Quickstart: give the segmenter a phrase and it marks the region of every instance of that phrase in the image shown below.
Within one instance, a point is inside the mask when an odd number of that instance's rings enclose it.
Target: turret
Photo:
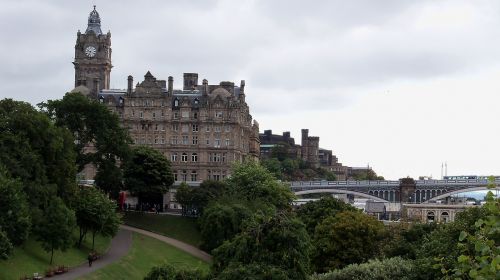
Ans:
[[[128,77],[128,78],[127,94],[131,95],[130,94],[132,93],[133,85],[133,78],[130,74]]]
[[[183,89],[186,90],[191,90],[196,89],[196,88],[198,85],[198,74],[196,73],[184,73],[184,84]]]

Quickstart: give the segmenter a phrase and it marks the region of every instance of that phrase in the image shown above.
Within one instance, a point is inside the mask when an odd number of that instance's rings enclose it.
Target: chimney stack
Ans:
[[[127,90],[127,94],[129,94],[129,96],[132,92],[133,86],[133,77],[130,75],[129,75],[127,80],[128,82]]]
[[[173,78],[174,77],[170,76],[168,78],[168,95],[170,95],[170,97],[173,93]]]
[[[204,96],[208,95],[208,81],[205,79],[203,79],[203,92],[202,92]]]

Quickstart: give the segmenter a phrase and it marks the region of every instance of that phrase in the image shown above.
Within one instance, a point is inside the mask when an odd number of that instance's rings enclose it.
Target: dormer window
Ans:
[[[198,98],[195,98],[194,101],[194,105],[198,105],[199,103],[199,102]]]
[[[104,103],[104,97],[102,96],[101,95],[99,99],[100,103]]]
[[[174,107],[178,107],[179,105],[179,100],[176,98],[174,101]]]

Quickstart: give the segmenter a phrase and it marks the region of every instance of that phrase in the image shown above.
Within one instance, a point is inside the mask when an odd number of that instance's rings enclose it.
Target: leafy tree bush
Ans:
[[[76,190],[75,178],[76,172],[75,162],[76,156],[74,149],[74,139],[67,129],[56,127],[46,115],[37,111],[28,103],[5,99],[0,101],[0,162],[7,170],[11,177],[21,180],[23,189],[27,196],[29,206],[33,209],[45,207],[52,196],[57,194],[67,201],[71,198]]]
[[[371,260],[366,263],[349,265],[342,269],[335,270],[324,274],[316,274],[311,276],[310,280],[385,280],[393,279],[404,280],[413,280],[416,272],[414,263],[410,260],[406,260],[398,257],[380,260]]]
[[[356,208],[338,199],[328,196],[315,201],[311,201],[303,205],[298,208],[297,213],[298,216],[306,226],[307,229],[310,235],[313,235],[315,229],[318,224],[322,222],[325,218],[334,216],[338,213],[344,211],[358,211]]]
[[[346,211],[337,214],[333,217],[328,217],[319,224],[316,228],[313,240],[314,250],[312,262],[316,272],[325,272],[334,269],[341,268],[347,265],[357,263],[361,263],[379,254],[380,242],[385,233],[384,225],[373,217],[360,212]]]
[[[209,203],[216,200],[224,195],[227,188],[225,182],[221,181],[206,180],[201,183],[199,187],[190,187],[184,182],[177,188],[176,193],[176,201],[182,205],[182,210],[183,215],[200,216]]]
[[[474,225],[477,221],[485,218],[488,214],[487,208],[482,207],[473,207],[456,214],[454,223],[449,223],[437,226],[437,228],[429,234],[425,236],[421,246],[416,250],[416,256],[419,279],[436,279],[442,276],[441,270],[448,271],[454,268],[457,259],[461,253],[457,244],[461,231],[466,231],[472,234],[477,230]],[[436,259],[439,259],[439,266],[436,266]]]
[[[229,241],[224,242],[222,245],[213,251],[214,260],[213,263],[213,269],[216,275],[234,275],[234,269],[238,267],[241,269],[241,264],[248,265],[253,265],[253,268],[260,266],[276,267],[282,269],[286,274],[289,279],[307,279],[307,275],[309,271],[309,262],[310,240],[304,225],[301,221],[296,218],[290,217],[290,214],[280,211],[271,216],[257,213],[248,223],[244,230]],[[261,279],[259,278],[246,278],[249,279]],[[224,272],[227,268],[230,272]]]
[[[95,235],[98,233],[104,236],[114,236],[118,230],[121,221],[119,215],[116,211],[116,203],[108,198],[103,192],[98,189],[91,187],[85,187],[80,189],[77,201],[76,201],[75,209],[76,221],[79,228],[79,233],[78,247],[80,247],[84,237],[88,232],[92,233],[92,249],[94,249],[94,245]]]
[[[73,230],[76,225],[76,220],[74,212],[68,208],[66,206],[60,198],[54,197],[44,212],[44,214],[40,222],[36,225],[35,232],[37,234],[37,238],[41,243],[44,250],[51,253],[51,257],[50,264],[52,264],[54,250],[58,249],[64,251],[72,245],[73,241]]]
[[[125,188],[141,199],[150,195],[155,195],[162,194],[168,191],[169,187],[174,183],[174,179],[170,163],[160,152],[150,147],[142,146],[133,148],[130,160],[126,162],[124,174],[125,182]]]
[[[228,190],[232,196],[251,201],[260,201],[274,206],[280,209],[289,208],[294,198],[294,194],[285,185],[278,181],[276,179],[267,169],[255,162],[248,162],[248,163],[237,165],[233,168],[231,176],[227,180]]]
[[[86,164],[92,163],[102,172],[101,168],[106,168],[111,164],[115,164],[117,159],[123,161],[129,156],[129,144],[131,141],[126,130],[120,126],[120,122],[117,115],[111,111],[104,105],[79,93],[68,93],[60,100],[50,100],[40,105],[47,115],[54,119],[57,126],[67,128],[72,132],[76,139],[77,162],[79,170],[83,170]],[[91,145],[96,149],[91,151],[85,148]]]
[[[8,259],[11,254],[13,250],[13,248],[12,244],[4,231],[0,230],[0,260],[4,260]]]
[[[164,265],[153,267],[144,280],[209,280],[209,277],[202,272],[198,270],[188,269],[182,268],[178,268],[170,264],[164,264]]]
[[[9,178],[4,169],[0,165],[0,231],[8,237],[9,243],[16,245],[20,245],[27,239],[30,231],[31,223],[31,219],[25,194],[23,193],[20,181]]]
[[[437,223],[405,223],[401,222],[400,224],[387,227],[388,231],[388,236],[383,242],[383,255],[386,257],[394,257],[398,256],[409,259],[416,259],[417,255],[417,252],[422,245],[427,235],[437,228]]]
[[[231,280],[235,279],[248,280],[287,280],[291,279],[288,274],[286,270],[278,266],[274,266],[266,264],[254,264],[256,263],[251,264],[233,263],[219,274],[216,279],[219,280]]]
[[[201,232],[201,239],[202,241],[201,248],[209,252],[218,247],[226,240],[229,240],[242,230],[244,221],[251,217],[252,213],[250,209],[244,204],[234,201],[229,203],[221,202],[215,202],[205,210],[199,221]]]

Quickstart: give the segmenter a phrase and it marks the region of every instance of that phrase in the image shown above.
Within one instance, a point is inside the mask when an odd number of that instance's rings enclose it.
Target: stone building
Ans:
[[[421,204],[403,204],[402,210],[402,214],[403,218],[409,221],[416,221],[425,223],[434,222],[442,223],[453,222],[455,219],[456,214],[469,208],[478,206],[474,205],[457,205],[443,204],[423,203]]]
[[[332,150],[323,149],[319,147],[319,142],[320,138],[315,136],[309,136],[309,129],[301,129],[301,145],[296,144],[294,138],[290,136],[290,132],[285,132],[281,135],[276,134],[272,134],[272,130],[265,130],[263,134],[259,134],[260,142],[260,155],[261,159],[267,159],[271,157],[271,151],[276,145],[285,144],[288,148],[288,156],[295,159],[300,158],[309,164],[313,167],[322,167],[334,173],[338,180],[346,180],[349,176],[349,167],[345,166],[338,162],[338,158],[333,154]]]
[[[135,145],[144,145],[153,147],[162,153],[171,161],[176,183],[185,181],[194,186],[207,179],[220,180],[228,176],[233,163],[259,159],[259,126],[250,114],[250,110],[245,100],[245,80],[236,86],[233,82],[221,82],[217,84],[210,84],[205,79],[199,85],[197,73],[184,73],[182,89],[174,89],[174,78],[169,76],[167,80],[156,79],[148,70],[143,80],[134,86],[133,76],[127,76],[127,89],[110,89],[111,55],[111,32],[103,34],[100,27],[101,19],[94,5],[94,10],[90,13],[85,34],[78,31],[75,49],[75,91],[79,91],[99,100],[118,115],[123,125],[128,131]],[[89,171],[88,176],[93,174]]]

